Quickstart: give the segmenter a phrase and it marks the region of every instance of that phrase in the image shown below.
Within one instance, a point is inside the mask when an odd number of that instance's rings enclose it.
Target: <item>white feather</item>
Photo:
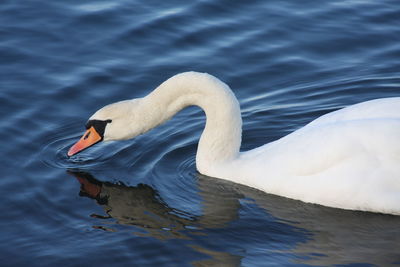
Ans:
[[[242,124],[239,103],[227,85],[211,75],[202,73],[188,72],[174,76],[166,81],[144,98],[120,102],[105,107],[94,114],[90,119],[113,120],[106,128],[104,140],[117,140],[131,138],[147,131],[166,121],[183,108],[195,104],[204,110],[207,118],[206,125],[200,140],[196,157],[196,168],[203,174],[236,182],[260,189],[265,192],[322,205],[339,208],[396,214],[400,214],[400,97],[373,100],[355,105],[324,115],[298,130],[278,140],[249,151],[239,153],[241,141],[241,128]]]

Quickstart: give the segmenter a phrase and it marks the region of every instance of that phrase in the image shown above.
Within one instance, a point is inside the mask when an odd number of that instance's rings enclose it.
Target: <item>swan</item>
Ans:
[[[144,133],[168,120],[185,107],[195,105],[203,109],[206,115],[205,127],[200,138],[196,155],[196,168],[202,174],[239,183],[273,194],[310,203],[336,208],[400,215],[400,97],[377,99],[357,104],[323,115],[301,128],[275,141],[245,152],[240,152],[242,125],[240,106],[229,86],[212,75],[195,72],[184,72],[171,77],[145,97],[117,102],[101,108],[91,116],[86,124],[86,131],[80,140],[70,148],[66,155],[70,157],[101,141],[124,140],[132,138]]]

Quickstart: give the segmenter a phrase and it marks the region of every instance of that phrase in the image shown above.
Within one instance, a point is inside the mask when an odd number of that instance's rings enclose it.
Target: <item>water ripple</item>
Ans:
[[[318,5],[311,1],[229,1],[225,0],[177,1],[96,1],[90,3],[59,1],[6,1],[0,5],[0,59],[0,101],[3,178],[0,183],[2,197],[0,257],[6,266],[129,265],[134,261],[137,265],[188,266],[259,265],[266,262],[279,266],[289,266],[301,263],[322,266],[366,263],[383,267],[399,261],[398,219],[377,214],[346,212],[267,195],[236,184],[200,175],[196,172],[195,157],[198,139],[204,126],[204,114],[197,109],[184,110],[169,122],[146,134],[129,141],[98,144],[71,158],[66,157],[69,147],[79,139],[84,122],[95,110],[109,103],[145,95],[167,78],[179,72],[194,70],[213,74],[229,84],[241,103],[244,125],[242,150],[246,150],[277,139],[330,111],[365,100],[399,95],[400,82],[399,5],[395,0],[369,1],[351,1],[335,0]],[[84,171],[95,178],[77,177],[73,180],[66,170]]]
[[[76,169],[74,168],[89,170],[103,170],[112,169],[116,167],[115,165],[109,164],[110,160],[113,164],[113,158],[118,154],[123,152],[126,146],[120,145],[114,143],[104,144],[99,144],[90,148],[85,151],[71,157],[66,156],[69,149],[75,142],[79,140],[80,136],[75,133],[71,133],[71,127],[67,126],[63,126],[54,130],[56,133],[49,133],[50,138],[48,139],[40,152],[40,160],[48,166],[55,168],[64,169]],[[105,149],[108,153],[103,153]],[[130,144],[126,145],[130,148]]]

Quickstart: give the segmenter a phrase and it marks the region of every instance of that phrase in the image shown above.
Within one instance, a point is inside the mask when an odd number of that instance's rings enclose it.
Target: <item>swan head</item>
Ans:
[[[141,116],[144,112],[140,105],[141,99],[133,99],[119,102],[108,105],[98,110],[90,117],[85,126],[86,130],[81,139],[70,148],[67,154],[68,156],[72,156],[102,141],[124,140],[132,138],[146,131],[145,125]]]

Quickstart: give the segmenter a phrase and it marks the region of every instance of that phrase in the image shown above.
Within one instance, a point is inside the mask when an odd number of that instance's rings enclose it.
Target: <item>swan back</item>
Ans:
[[[400,115],[400,98],[389,98],[369,101],[336,111],[319,118],[300,129],[278,140],[255,149],[242,153],[238,161],[233,163],[231,168],[226,167],[223,176],[230,177],[236,182],[243,183],[267,192],[291,198],[332,207],[348,209],[400,214]]]

